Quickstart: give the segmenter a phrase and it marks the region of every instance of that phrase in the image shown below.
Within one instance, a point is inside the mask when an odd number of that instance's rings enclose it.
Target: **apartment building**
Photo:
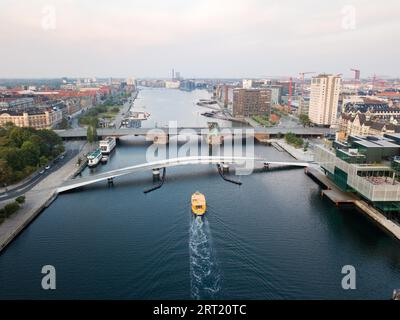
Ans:
[[[308,114],[310,119],[314,124],[322,126],[328,126],[335,125],[337,120],[338,106],[341,82],[340,76],[332,75],[322,74],[312,78],[310,93],[309,113]]]

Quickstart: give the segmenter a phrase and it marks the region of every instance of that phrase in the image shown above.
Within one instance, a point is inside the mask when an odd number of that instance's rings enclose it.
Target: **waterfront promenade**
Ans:
[[[38,214],[52,202],[56,196],[56,190],[60,183],[69,179],[80,169],[77,165],[78,158],[81,157],[91,149],[90,144],[85,144],[80,153],[67,162],[66,164],[56,171],[51,174],[41,181],[25,194],[26,201],[17,213],[6,219],[0,226],[0,252],[33,220],[35,219]],[[14,200],[10,199],[8,200],[0,201],[0,208]]]

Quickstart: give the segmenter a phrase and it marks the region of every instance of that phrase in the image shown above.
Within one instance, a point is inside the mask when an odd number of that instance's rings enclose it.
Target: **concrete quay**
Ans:
[[[25,194],[26,201],[17,213],[6,219],[0,226],[0,254],[12,240],[18,236],[20,232],[24,229],[47,207],[57,198],[57,187],[63,182],[69,179],[77,173],[82,167],[77,165],[77,163],[79,157],[83,158],[84,156],[91,148],[90,144],[85,144],[80,153],[73,158],[60,168],[41,181]],[[14,199],[11,199],[0,202],[0,208],[14,200]]]

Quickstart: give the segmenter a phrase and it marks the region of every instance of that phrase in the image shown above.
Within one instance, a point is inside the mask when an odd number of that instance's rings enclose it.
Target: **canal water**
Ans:
[[[169,167],[162,189],[146,194],[142,192],[153,184],[151,173],[145,172],[118,178],[112,188],[100,183],[60,195],[0,256],[0,298],[101,299],[326,299],[389,299],[394,288],[400,288],[400,244],[394,240],[355,210],[339,209],[320,196],[320,188],[301,169],[258,171],[251,175],[231,177],[244,183],[240,186],[223,181],[213,165]],[[185,92],[163,89],[142,90],[140,95],[156,120],[157,110],[170,114],[170,120],[190,109],[188,123],[192,125],[198,120],[190,116],[195,106],[192,101],[209,95],[203,91]],[[82,173],[88,175],[145,161],[145,155],[148,145],[139,136],[121,140],[109,163]],[[197,190],[205,194],[207,201],[207,213],[204,219],[196,219],[191,215],[190,196]],[[41,289],[41,267],[52,264],[56,269],[57,289],[49,292]],[[341,268],[350,264],[356,268],[356,290],[343,290],[341,284],[343,276]],[[293,160],[290,156],[271,147],[255,145],[255,154],[273,160]],[[184,96],[189,105],[177,103]]]

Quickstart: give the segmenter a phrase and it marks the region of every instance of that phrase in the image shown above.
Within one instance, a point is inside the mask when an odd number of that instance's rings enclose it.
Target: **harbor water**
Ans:
[[[37,219],[0,254],[0,299],[81,299],[331,299],[390,299],[393,289],[400,287],[400,244],[355,210],[338,208],[320,196],[320,187],[304,173],[303,169],[259,171],[249,175],[230,177],[243,182],[241,186],[224,181],[213,164],[168,168],[164,185],[159,189],[146,195],[142,192],[153,184],[151,172],[141,172],[115,179],[113,187],[102,182],[60,195]],[[178,120],[178,126],[204,126],[208,121],[199,114],[204,109],[195,105],[198,98],[210,98],[206,91],[183,92],[165,89],[145,89],[140,92],[138,101],[152,114],[145,126],[166,124],[168,120]],[[81,174],[88,175],[145,162],[148,143],[139,137],[122,138],[107,164],[86,170]],[[202,218],[192,217],[190,205],[191,195],[197,190],[205,194],[207,201],[207,214]],[[255,146],[255,154],[270,160],[294,160],[288,154],[260,144]],[[56,270],[57,290],[43,290],[41,286],[43,265],[53,265]],[[342,267],[350,264],[356,269],[356,290],[342,289]]]

